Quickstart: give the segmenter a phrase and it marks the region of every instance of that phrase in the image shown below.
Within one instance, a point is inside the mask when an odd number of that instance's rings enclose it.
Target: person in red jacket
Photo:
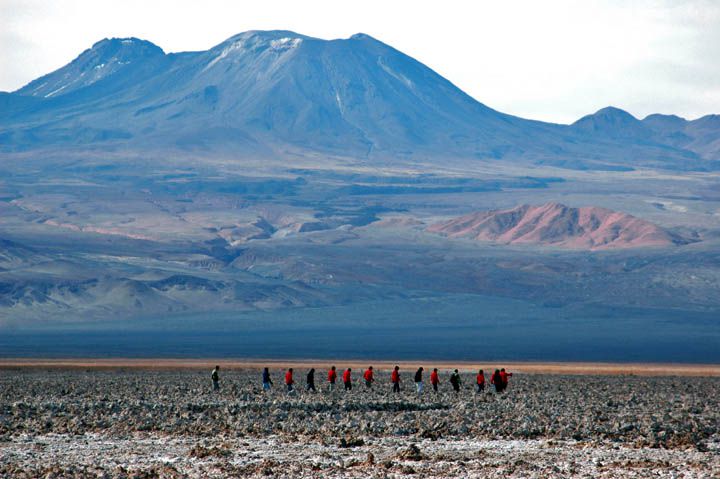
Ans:
[[[333,392],[337,378],[336,366],[335,368],[334,364],[328,372],[328,375],[329,391]]]
[[[400,391],[400,379],[399,366],[396,365],[393,370],[391,374],[391,381],[393,385],[393,392],[399,393]]]
[[[371,388],[374,381],[374,376],[373,367],[369,366],[367,370],[364,373],[363,377],[367,388]]]
[[[503,391],[507,388],[508,384],[508,380],[512,375],[512,373],[507,373],[504,367],[500,371],[500,376],[502,383],[502,389]]]
[[[286,373],[285,378],[285,385],[286,383],[288,393],[292,393],[293,391],[294,380],[293,379],[293,368],[289,368]]]
[[[430,376],[430,381],[433,388],[434,392],[438,392],[439,377],[437,368],[434,368]]]
[[[348,368],[344,371],[343,376],[343,380],[345,391],[352,390],[352,381],[351,374],[352,368]]]
[[[476,392],[479,393],[485,390],[485,381],[484,370],[480,369],[476,378]]]

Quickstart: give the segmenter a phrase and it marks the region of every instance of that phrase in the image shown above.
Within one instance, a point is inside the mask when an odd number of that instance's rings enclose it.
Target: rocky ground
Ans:
[[[0,477],[548,477],[720,477],[720,378],[676,377],[515,375],[506,394],[475,394],[470,387],[474,376],[468,373],[460,396],[450,393],[446,372],[440,395],[427,392],[419,399],[410,385],[411,371],[404,371],[405,388],[400,395],[390,394],[387,372],[380,372],[375,387],[369,391],[357,384],[353,391],[288,394],[280,387],[282,372],[274,369],[275,391],[261,392],[258,370],[222,370],[220,393],[210,391],[209,371],[95,370],[42,370],[21,368],[0,370]],[[304,370],[295,374],[304,381]]]

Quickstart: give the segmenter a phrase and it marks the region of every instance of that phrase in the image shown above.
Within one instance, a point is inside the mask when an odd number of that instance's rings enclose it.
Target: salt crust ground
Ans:
[[[77,436],[49,434],[39,436],[23,435],[1,445],[0,454],[3,463],[15,463],[17,478],[41,470],[44,477],[174,477],[204,478],[209,477],[391,477],[399,478],[438,477],[526,477],[535,478],[558,477],[593,477],[597,478],[642,477],[712,478],[720,475],[720,444],[706,452],[623,447],[616,445],[591,445],[576,441],[530,440],[409,440],[405,438],[378,438],[369,440],[361,446],[346,448],[310,442],[287,441],[279,437],[232,439],[228,440],[166,437],[145,433],[125,440],[95,434]]]
[[[223,371],[220,394],[209,390],[208,370],[151,371],[0,369],[0,478],[75,477],[137,478],[276,477],[657,477],[720,478],[720,379],[709,377],[560,376],[515,375],[507,395],[474,394],[471,387],[472,375],[465,373],[463,391],[457,397],[448,390],[445,370],[441,394],[417,397],[408,383],[400,395],[390,395],[385,371],[378,371],[378,383],[369,391],[357,386],[351,393],[343,392],[288,395],[279,387],[265,395],[258,386],[259,371],[247,369]],[[278,384],[283,371],[272,370]]]

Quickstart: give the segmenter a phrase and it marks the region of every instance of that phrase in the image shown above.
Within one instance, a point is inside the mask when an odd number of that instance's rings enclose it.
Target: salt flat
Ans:
[[[390,393],[389,371],[379,368],[375,385],[369,390],[355,380],[353,391],[326,391],[324,364],[318,364],[316,378],[319,392],[288,394],[282,383],[284,369],[270,369],[276,386],[268,393],[262,392],[259,368],[221,370],[220,392],[212,392],[206,369],[166,369],[22,368],[2,369],[0,381],[0,477],[382,477],[716,477],[720,471],[720,378],[679,376],[567,375],[515,374],[505,395],[473,392],[474,374],[464,369],[462,389],[457,396],[449,390],[448,371],[442,368],[440,393],[426,392],[418,398],[411,381],[414,368],[402,366],[403,390],[399,395]],[[301,391],[304,385],[305,365],[297,365],[295,377]],[[361,371],[353,368],[356,380]]]

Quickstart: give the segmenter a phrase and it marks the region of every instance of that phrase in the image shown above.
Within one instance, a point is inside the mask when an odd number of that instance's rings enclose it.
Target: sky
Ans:
[[[177,0],[0,0],[0,91],[12,91],[38,77],[63,66],[101,38],[133,36],[151,41],[168,52],[208,49],[234,34],[248,30],[282,29],[326,39],[346,38],[357,32],[367,33],[424,63],[482,103],[509,114],[566,124],[608,105],[625,109],[640,119],[651,113],[677,114],[689,119],[720,112],[720,0],[673,1],[669,0],[496,1],[348,0],[315,1]]]

